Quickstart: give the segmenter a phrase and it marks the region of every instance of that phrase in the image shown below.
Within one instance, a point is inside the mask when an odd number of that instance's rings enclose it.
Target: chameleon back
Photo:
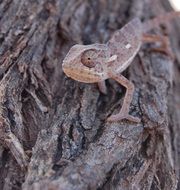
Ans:
[[[118,73],[124,71],[130,64],[139,50],[140,49],[142,38],[141,40],[142,34],[142,25],[141,21],[137,18],[134,19],[128,23],[122,28],[113,34],[112,38],[109,40],[107,44],[111,52],[111,55],[117,55],[117,61],[113,62],[111,66],[112,71]]]

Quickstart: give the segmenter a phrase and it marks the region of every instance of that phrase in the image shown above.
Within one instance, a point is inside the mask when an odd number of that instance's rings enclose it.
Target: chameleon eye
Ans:
[[[95,65],[95,60],[97,56],[97,51],[95,50],[86,50],[86,52],[85,50],[81,56],[81,61],[83,65],[89,68],[91,68],[95,67],[96,63]]]

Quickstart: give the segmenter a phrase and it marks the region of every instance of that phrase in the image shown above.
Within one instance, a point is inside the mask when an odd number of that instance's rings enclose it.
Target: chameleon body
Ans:
[[[120,74],[122,72],[129,66],[140,49],[142,42],[152,42],[159,41],[165,44],[163,48],[159,48],[161,51],[167,46],[166,39],[161,36],[149,35],[144,35],[144,33],[157,26],[161,23],[167,22],[173,18],[179,16],[180,12],[171,12],[164,15],[143,23],[137,18],[133,19],[122,28],[114,33],[111,39],[105,44],[79,45],[75,45],[71,48],[63,61],[62,67],[65,74],[75,80],[86,83],[99,83],[100,90],[103,92],[106,92],[105,86],[103,81],[109,78],[113,78],[127,89],[122,107],[119,113],[108,118],[109,121],[118,121],[122,119],[127,119],[136,122],[140,122],[140,119],[129,115],[129,110],[130,104],[132,100],[134,89],[134,84]],[[164,49],[165,53],[170,53],[166,50],[168,49]]]

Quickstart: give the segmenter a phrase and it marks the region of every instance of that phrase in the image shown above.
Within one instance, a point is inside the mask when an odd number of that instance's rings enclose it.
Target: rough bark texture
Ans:
[[[133,1],[117,0],[104,0],[98,1],[86,0],[0,0],[0,136],[0,189],[9,190],[29,189],[78,190],[92,189],[105,190],[154,189],[173,190],[178,188],[180,141],[180,58],[179,47],[180,21],[170,23],[165,30],[155,29],[156,34],[166,32],[170,37],[176,58],[174,63],[165,55],[158,53],[148,52],[149,46],[144,45],[125,75],[135,84],[136,88],[131,108],[131,114],[138,116],[143,120],[139,125],[126,121],[115,123],[109,123],[105,120],[110,114],[118,112],[121,106],[124,89],[112,80],[107,80],[108,92],[106,96],[99,93],[96,85],[79,83],[68,78],[63,74],[61,66],[64,57],[70,47],[77,42],[87,44],[97,42],[106,42],[114,31],[122,26],[130,19],[137,16],[144,20],[170,10],[169,4],[164,1],[140,0]]]

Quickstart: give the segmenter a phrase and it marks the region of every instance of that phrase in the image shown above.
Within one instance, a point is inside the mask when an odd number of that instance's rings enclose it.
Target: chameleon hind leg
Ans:
[[[160,42],[161,44],[161,46],[157,48],[152,48],[151,51],[153,51],[163,53],[169,56],[173,59],[174,59],[174,57],[173,53],[171,49],[170,43],[168,37],[159,35],[151,34],[143,34],[142,37],[142,42],[147,43],[153,43]]]
[[[123,119],[125,119],[135,122],[140,122],[140,119],[131,115],[129,115],[129,111],[130,103],[131,103],[134,91],[134,84],[122,75],[120,75],[114,74],[116,75],[111,74],[111,78],[112,78],[122,85],[127,88],[123,103],[122,107],[119,113],[115,115],[110,116],[108,119],[108,121],[119,121]]]

